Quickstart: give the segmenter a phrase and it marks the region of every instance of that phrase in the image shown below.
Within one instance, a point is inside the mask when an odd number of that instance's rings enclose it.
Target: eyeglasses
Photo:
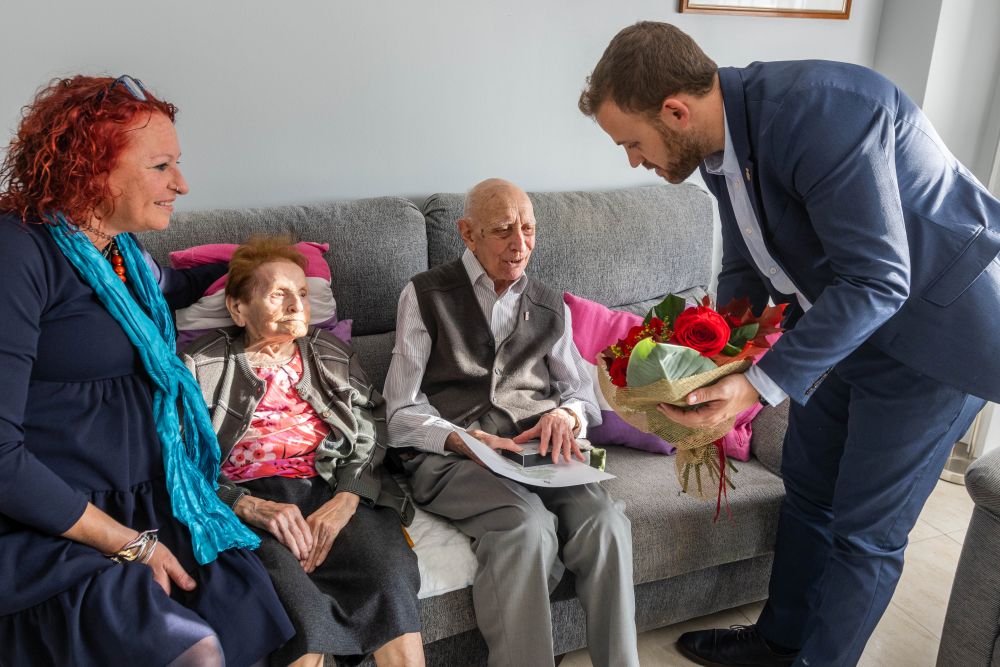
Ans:
[[[105,97],[118,86],[120,85],[135,99],[139,101],[147,101],[147,90],[140,80],[127,75],[122,75],[117,78],[104,90],[98,95],[97,102],[99,104],[104,101]]]

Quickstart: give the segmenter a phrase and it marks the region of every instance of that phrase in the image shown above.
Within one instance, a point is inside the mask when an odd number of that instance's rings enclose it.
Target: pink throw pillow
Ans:
[[[602,425],[588,427],[587,437],[595,446],[620,445],[660,454],[672,454],[675,449],[671,444],[652,434],[640,431],[623,420],[611,409],[604,397],[597,379],[599,356],[603,350],[625,336],[631,328],[641,323],[643,318],[628,312],[611,310],[603,305],[566,292],[563,297],[571,313],[574,342],[581,356],[591,368],[594,391],[598,399],[602,417]]]
[[[330,248],[327,243],[299,242],[295,247],[306,257],[307,263],[305,271],[311,309],[310,324],[329,331],[345,342],[351,342],[351,321],[340,322],[337,318],[336,302],[332,292],[330,269],[322,255]],[[197,302],[176,312],[176,322],[178,333],[178,347],[205,332],[233,325],[226,306],[223,291],[228,274],[215,281]],[[171,267],[178,269],[190,268],[208,263],[228,263],[237,248],[238,244],[208,244],[170,253]]]
[[[228,263],[239,244],[206,244],[170,253],[171,267],[178,269],[184,269],[211,263]],[[306,276],[320,278],[331,281],[331,270],[322,255],[330,248],[328,243],[301,242],[294,245],[307,259]],[[225,287],[227,275],[218,279],[206,290],[205,295],[212,295]]]

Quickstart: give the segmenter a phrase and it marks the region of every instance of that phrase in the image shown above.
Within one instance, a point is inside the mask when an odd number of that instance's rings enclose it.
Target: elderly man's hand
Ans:
[[[759,394],[742,373],[725,376],[713,385],[697,389],[686,396],[687,405],[697,405],[696,409],[686,409],[664,403],[659,404],[657,410],[673,421],[690,428],[702,428],[711,427],[733,419],[759,400]]]
[[[519,452],[523,449],[511,439],[496,436],[480,430],[468,431],[468,434],[495,450],[502,449]],[[485,467],[483,463],[462,439],[457,432],[452,432],[447,438],[444,446],[447,451],[464,456]]]
[[[586,460],[576,441],[575,435],[577,419],[569,410],[562,408],[557,408],[542,416],[535,426],[521,433],[512,440],[516,443],[523,443],[536,439],[540,439],[539,454],[543,457],[547,455],[551,446],[553,463],[558,463],[561,457],[568,462],[573,455],[582,462]]]

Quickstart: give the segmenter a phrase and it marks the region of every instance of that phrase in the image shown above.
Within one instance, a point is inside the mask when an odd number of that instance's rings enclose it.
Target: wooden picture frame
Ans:
[[[683,13],[695,13],[732,14],[748,16],[756,16],[835,19],[846,20],[850,17],[851,0],[679,0],[679,11]]]

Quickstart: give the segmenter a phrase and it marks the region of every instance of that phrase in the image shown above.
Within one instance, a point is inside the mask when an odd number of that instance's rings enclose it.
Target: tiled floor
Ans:
[[[904,572],[889,607],[870,640],[860,662],[861,667],[934,667],[953,578],[967,526],[973,510],[973,503],[964,486],[939,481],[910,536],[910,544],[906,551]],[[756,603],[644,633],[639,638],[639,655],[643,667],[685,667],[693,664],[678,653],[675,642],[679,635],[690,630],[753,623],[764,603]],[[559,667],[591,667],[586,650],[568,654]]]

